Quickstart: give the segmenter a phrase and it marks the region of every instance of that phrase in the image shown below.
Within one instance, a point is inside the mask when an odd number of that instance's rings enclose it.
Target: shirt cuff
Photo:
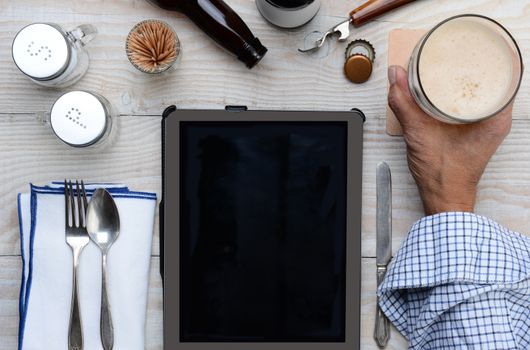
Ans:
[[[471,213],[457,212],[448,212],[423,218],[413,225],[405,241],[392,261],[385,279],[378,290],[379,304],[382,310],[401,333],[413,344],[420,344],[428,338],[432,326],[447,311],[468,300],[479,300],[482,295],[501,290],[527,288],[530,275],[530,238],[509,230],[491,220]],[[411,348],[425,348],[421,346],[411,346]]]
[[[478,284],[516,283],[530,277],[530,238],[510,230],[487,218],[470,213],[462,212],[448,212],[426,217],[420,220],[413,225],[405,241],[390,265],[387,276],[378,291],[379,295],[390,289],[402,289],[430,287],[457,281]]]

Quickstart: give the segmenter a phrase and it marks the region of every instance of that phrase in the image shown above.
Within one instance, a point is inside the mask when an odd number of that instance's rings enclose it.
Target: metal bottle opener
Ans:
[[[333,35],[338,34],[338,41],[344,41],[350,36],[350,23],[355,27],[359,27],[373,19],[374,19],[385,13],[416,0],[370,0],[359,7],[355,9],[349,14],[349,18],[326,31],[322,37],[316,41],[313,47],[307,48],[299,48],[299,52],[307,52],[307,53],[316,51],[321,48],[326,40]]]

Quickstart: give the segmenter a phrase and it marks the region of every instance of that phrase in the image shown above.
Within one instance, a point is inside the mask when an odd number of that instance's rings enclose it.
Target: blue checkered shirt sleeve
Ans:
[[[530,350],[530,238],[509,230],[490,219],[469,213],[452,212],[439,214],[423,218],[413,225],[405,241],[392,261],[385,279],[378,290],[382,310],[399,331],[408,339],[410,349],[433,350],[450,350],[467,349],[486,350],[517,349]]]

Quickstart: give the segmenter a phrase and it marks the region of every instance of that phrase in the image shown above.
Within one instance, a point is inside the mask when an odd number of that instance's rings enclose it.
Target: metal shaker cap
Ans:
[[[70,52],[66,37],[61,30],[53,25],[44,23],[37,23],[28,25],[19,31],[15,37],[12,46],[12,55],[15,63],[22,72],[32,78],[38,80],[49,80],[54,78],[63,73],[68,65],[70,58]]]
[[[105,133],[108,127],[109,112],[104,104],[97,95],[84,91],[73,91],[64,94],[56,100],[52,108],[51,113],[50,120],[52,128],[57,137],[70,146],[79,147],[89,146],[97,142]]]

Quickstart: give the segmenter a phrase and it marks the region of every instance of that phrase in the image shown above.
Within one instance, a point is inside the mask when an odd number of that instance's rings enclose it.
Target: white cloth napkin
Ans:
[[[72,253],[65,241],[64,187],[57,182],[44,187],[32,186],[30,193],[19,194],[18,201],[21,249],[23,268],[20,302],[19,350],[56,350],[67,349],[68,330],[72,292]],[[126,186],[103,184],[86,185],[88,197],[96,187],[106,187],[116,201],[120,217],[120,235],[108,253],[108,290],[114,328],[114,350],[144,350],[145,330],[151,247],[156,203],[156,195],[152,193],[132,192]],[[79,293],[85,350],[102,350],[100,338],[101,255],[94,243],[90,242],[83,251],[80,258]]]

